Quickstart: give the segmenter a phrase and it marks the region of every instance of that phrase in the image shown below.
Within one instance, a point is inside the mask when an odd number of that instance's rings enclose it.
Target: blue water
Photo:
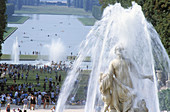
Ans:
[[[82,16],[62,15],[47,15],[29,14],[25,14],[22,16],[30,16],[30,19],[25,22],[24,24],[8,24],[8,27],[18,27],[17,31],[16,31],[6,40],[2,46],[2,53],[5,54],[11,54],[12,50],[12,45],[14,41],[16,36],[18,37],[19,49],[22,55],[23,54],[32,54],[34,50],[40,52],[40,54],[48,54],[47,50],[43,50],[44,46],[51,43],[52,39],[56,39],[60,38],[64,45],[66,49],[65,52],[66,55],[70,55],[72,51],[72,55],[77,55],[78,49],[80,44],[82,40],[84,40],[87,34],[90,30],[92,26],[85,26],[76,18],[82,17]]]

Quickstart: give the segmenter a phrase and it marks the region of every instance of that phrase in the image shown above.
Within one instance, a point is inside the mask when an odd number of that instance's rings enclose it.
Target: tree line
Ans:
[[[36,6],[40,5],[40,0],[8,0],[8,3],[13,4],[14,4],[16,9],[20,10],[21,9],[23,5],[27,5]]]
[[[6,12],[7,18],[9,18],[13,15],[11,14],[14,14],[15,9],[15,5],[10,3],[9,3],[7,4],[6,5]]]
[[[6,21],[7,17],[5,13],[6,11],[6,0],[0,0],[0,57],[2,54],[2,50],[1,52],[2,47],[3,46],[1,46],[4,41],[3,39],[3,35],[5,31],[5,29],[7,22]]]

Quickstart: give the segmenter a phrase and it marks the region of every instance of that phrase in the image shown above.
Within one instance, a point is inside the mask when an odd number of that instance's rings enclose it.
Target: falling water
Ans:
[[[50,62],[54,61],[52,62],[58,62],[65,59],[65,47],[63,43],[60,39],[60,38],[56,40],[54,39],[52,39],[51,44],[47,45],[45,45],[45,50],[48,51],[48,57]]]
[[[85,112],[94,112],[95,105],[99,102],[97,100],[100,96],[99,89],[98,85],[99,85],[98,81],[100,72],[108,73],[109,64],[112,60],[116,58],[114,50],[117,45],[121,46],[125,49],[124,56],[129,59],[136,69],[135,73],[131,72],[131,76],[133,83],[134,87],[134,91],[137,96],[136,100],[134,103],[134,107],[137,100],[145,99],[148,108],[150,112],[159,112],[159,105],[157,93],[156,81],[155,72],[155,68],[164,68],[163,71],[167,74],[170,69],[170,61],[168,56],[159,38],[159,36],[151,24],[147,22],[144,16],[140,6],[135,3],[129,9],[125,9],[121,7],[121,6],[118,2],[117,4],[108,6],[104,11],[101,21],[96,22],[84,41],[81,43],[80,50],[78,58],[74,63],[73,68],[68,75],[64,83],[57,103],[56,112],[63,112],[67,99],[72,91],[74,83],[79,75],[79,67],[82,63],[83,59],[87,56],[91,56],[92,64],[92,69],[89,81],[87,98],[86,99]],[[155,78],[153,82],[147,79],[140,79],[133,76],[136,74],[151,75]],[[157,67],[157,64],[161,64],[161,67]]]
[[[13,62],[13,63],[18,64],[19,62],[19,50],[18,43],[18,39],[17,36],[13,44],[12,50],[11,59]]]

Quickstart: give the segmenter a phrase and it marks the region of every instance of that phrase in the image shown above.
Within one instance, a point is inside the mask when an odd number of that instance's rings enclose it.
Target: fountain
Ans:
[[[11,59],[14,64],[18,64],[19,62],[19,50],[18,43],[18,39],[17,36],[13,44],[12,49]]]
[[[122,46],[124,50],[123,54],[124,58],[129,60],[129,62],[133,65],[134,71],[130,71],[130,77],[132,81],[134,88],[130,90],[137,97],[133,101],[132,107],[137,107],[141,104],[146,104],[147,109],[151,112],[160,112],[158,99],[157,92],[157,85],[155,73],[155,69],[162,68],[166,75],[170,69],[170,61],[168,56],[159,38],[159,36],[153,27],[145,18],[142,11],[140,6],[133,2],[133,6],[128,9],[123,9],[119,3],[109,6],[105,9],[101,20],[96,22],[84,41],[81,44],[81,45],[77,60],[74,62],[73,69],[69,73],[65,80],[60,93],[56,108],[56,112],[63,112],[67,100],[73,89],[74,84],[76,80],[79,76],[79,67],[82,63],[84,58],[87,56],[91,56],[92,64],[92,70],[90,76],[87,95],[85,108],[85,112],[94,112],[96,105],[100,105],[102,101],[101,100],[100,92],[99,87],[99,81],[100,73],[102,72],[105,74],[109,72],[109,64],[112,60],[116,59],[115,50],[116,46]],[[138,75],[138,77],[142,77],[142,76],[146,77],[148,75],[153,77],[153,81],[146,79],[140,79],[133,76]]]
[[[57,62],[61,61],[65,59],[65,47],[61,40],[60,39],[60,38],[56,40],[52,39],[51,44],[49,45],[45,45],[45,47],[46,49],[44,50],[48,51],[48,57],[50,62],[52,62],[52,61],[56,63]]]

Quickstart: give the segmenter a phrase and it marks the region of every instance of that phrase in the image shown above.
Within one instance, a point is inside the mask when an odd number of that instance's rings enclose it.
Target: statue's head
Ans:
[[[124,48],[120,45],[119,45],[115,47],[115,54],[119,57],[123,57],[123,52]]]

